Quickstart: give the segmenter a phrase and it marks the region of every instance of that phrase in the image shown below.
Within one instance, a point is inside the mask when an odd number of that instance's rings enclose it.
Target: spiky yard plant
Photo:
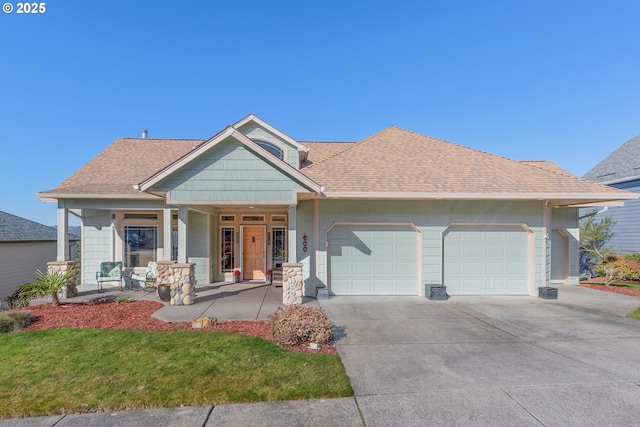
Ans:
[[[56,306],[59,305],[59,301],[58,292],[72,280],[76,274],[76,268],[69,268],[65,273],[57,272],[52,272],[44,273],[38,269],[36,272],[36,281],[27,285],[23,285],[20,294],[27,298],[32,299],[36,297],[40,297],[51,296],[52,300],[52,306]]]

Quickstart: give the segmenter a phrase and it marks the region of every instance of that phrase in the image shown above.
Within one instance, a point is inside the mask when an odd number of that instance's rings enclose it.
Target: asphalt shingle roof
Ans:
[[[586,173],[582,178],[597,182],[608,182],[621,180],[625,178],[638,177],[640,174],[640,135],[623,144]]]
[[[138,138],[120,138],[113,143],[59,185],[54,190],[42,192],[66,193],[74,194],[141,194],[132,187],[163,169],[190,152],[205,141],[203,140],[156,139]]]
[[[303,173],[324,186],[327,192],[347,192],[438,193],[505,194],[528,193],[609,193],[610,188],[580,179],[557,167],[549,166],[550,162],[542,162],[536,165],[531,162],[519,162],[392,126],[347,148],[324,160],[310,165],[303,169]]]
[[[572,196],[590,194],[585,200],[628,198],[629,193],[576,177],[551,162],[541,161],[516,161],[392,126],[358,142],[304,142],[309,149],[308,158],[299,170],[312,180],[325,188],[325,192],[343,193],[405,193],[463,195],[484,195],[547,194]],[[41,193],[92,195],[141,195],[133,187],[170,166],[206,141],[193,140],[122,138],[117,140],[53,190]]]
[[[47,226],[24,218],[0,211],[0,242],[19,241],[57,241],[57,232],[56,228]],[[69,235],[70,239],[78,240],[77,236]]]

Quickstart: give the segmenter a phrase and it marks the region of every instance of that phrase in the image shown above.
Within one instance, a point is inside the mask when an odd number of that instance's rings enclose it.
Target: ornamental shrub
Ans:
[[[3,308],[8,309],[12,309],[25,307],[30,305],[31,297],[26,295],[25,290],[32,286],[29,284],[23,284],[16,289],[10,296],[5,299]]]
[[[277,312],[269,318],[269,326],[276,342],[282,345],[295,345],[307,342],[320,343],[325,343],[332,340],[334,326],[322,309],[310,307],[302,305],[291,305],[279,308]]]
[[[32,319],[32,312],[18,311],[16,312],[9,312],[0,314],[0,333],[7,333],[17,331],[19,331],[23,328],[31,323]]]
[[[628,259],[616,255],[608,256],[604,263],[598,266],[596,270],[599,275],[605,277],[605,285],[608,286],[616,280],[638,280],[640,273],[639,263],[633,259]]]

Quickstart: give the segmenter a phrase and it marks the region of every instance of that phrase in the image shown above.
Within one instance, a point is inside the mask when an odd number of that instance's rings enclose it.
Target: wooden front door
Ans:
[[[264,266],[265,256],[265,243],[264,245],[265,229],[261,226],[256,227],[243,227],[243,280],[264,280],[265,278]]]

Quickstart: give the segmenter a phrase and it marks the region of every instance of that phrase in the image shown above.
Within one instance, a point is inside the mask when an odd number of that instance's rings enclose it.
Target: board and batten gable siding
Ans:
[[[47,263],[56,259],[57,246],[56,241],[13,241],[0,243],[0,270],[2,273],[0,276],[0,301],[4,301],[9,296],[21,285],[27,283],[32,283],[35,279],[36,269],[46,273]]]
[[[260,202],[285,203],[296,203],[295,191],[304,187],[248,149],[247,147],[230,137],[196,159],[158,184],[157,188],[171,191],[171,200],[186,202],[209,202],[216,203],[233,202],[256,203]]]
[[[532,264],[535,286],[541,286],[545,279],[543,253],[544,244],[543,211],[542,203],[535,201],[419,201],[397,200],[390,201],[360,200],[320,200],[318,211],[318,235],[314,234],[312,201],[301,201],[297,207],[298,223],[297,232],[299,236],[305,235],[310,236],[307,242],[308,247],[313,248],[315,243],[310,239],[317,239],[318,254],[302,251],[302,239],[298,238],[297,247],[298,260],[304,264],[316,263],[317,275],[317,282],[309,277],[312,267],[305,268],[305,289],[306,295],[311,295],[316,285],[328,285],[327,230],[335,223],[371,224],[378,223],[412,224],[421,231],[422,239],[420,243],[419,254],[421,262],[421,282],[416,284],[416,290],[424,283],[442,283],[443,232],[452,224],[525,224],[533,233],[533,244],[528,248],[532,253]]]
[[[613,227],[614,235],[609,244],[617,253],[624,254],[640,252],[640,199],[625,200],[623,207],[609,207],[607,211],[602,214],[597,216],[596,219],[606,216],[610,216],[616,221],[616,225]],[[640,193],[640,179],[632,181],[610,185],[613,187],[636,193]],[[580,212],[583,214],[589,210]]]
[[[285,161],[290,165],[299,170],[300,162],[297,148],[278,136],[259,126],[250,122],[237,129],[244,135],[253,140],[260,140],[272,143],[283,149]]]
[[[110,212],[107,210],[83,210],[83,240],[82,255],[83,263],[82,267],[83,277],[82,283],[87,284],[97,284],[95,276],[100,267],[100,262],[111,261],[110,246],[110,240],[111,236],[110,225]]]

